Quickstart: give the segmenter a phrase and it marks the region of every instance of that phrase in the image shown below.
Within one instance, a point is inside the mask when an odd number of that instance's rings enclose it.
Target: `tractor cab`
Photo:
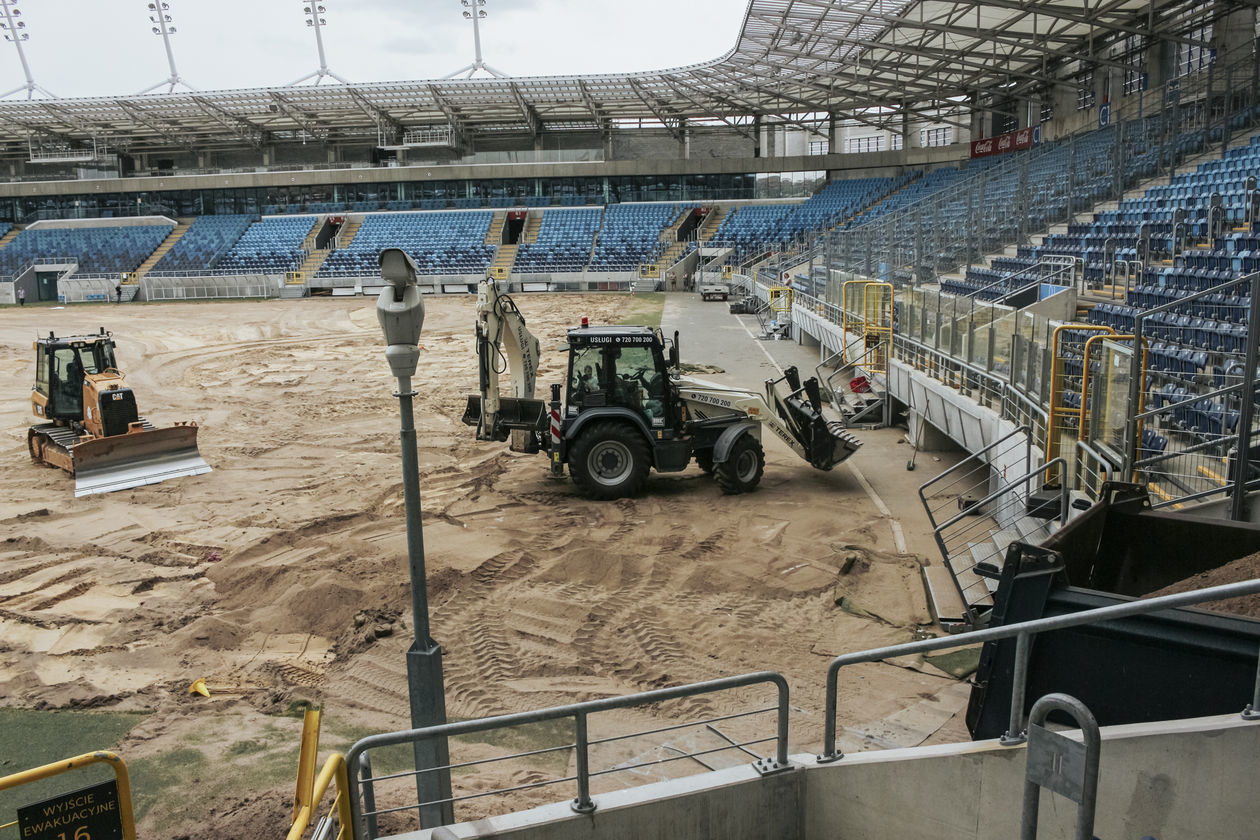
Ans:
[[[63,419],[80,420],[84,415],[83,396],[84,376],[116,368],[113,342],[108,333],[58,338],[51,332],[47,338],[36,341],[36,381],[32,398],[35,414],[53,420]]]
[[[642,326],[584,326],[568,330],[569,354],[566,402],[568,416],[575,417],[590,409],[616,407],[627,409],[642,417],[648,427],[655,429],[675,428],[678,422],[678,412],[668,384],[668,371],[673,356],[666,356],[664,340],[658,330]]]

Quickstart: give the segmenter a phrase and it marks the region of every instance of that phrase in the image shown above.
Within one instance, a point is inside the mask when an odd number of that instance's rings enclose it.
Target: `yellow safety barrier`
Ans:
[[[489,277],[493,279],[507,279],[509,271],[507,266],[491,266],[489,269]]]
[[[791,287],[787,286],[772,286],[768,290],[769,305],[772,311],[779,313],[785,312],[790,313],[792,305],[793,295],[793,291]]]
[[[321,715],[318,710],[307,710],[304,715],[297,783],[291,825],[286,840],[300,840],[309,827],[317,805],[321,802],[330,785],[335,785],[336,792],[330,811],[336,812],[339,825],[336,837],[340,840],[353,837],[351,822],[350,793],[344,756],[336,752],[328,758],[317,777],[314,772],[318,748]]]
[[[1077,436],[1079,440],[1087,440],[1085,429],[1089,419],[1087,414],[1090,392],[1090,354],[1097,342],[1106,340],[1121,341],[1133,341],[1136,337],[1132,334],[1103,334],[1092,336],[1086,340],[1083,353],[1083,362],[1081,404],[1078,414]],[[1141,381],[1145,381],[1149,353],[1147,340],[1144,336],[1141,341],[1142,357],[1139,376]],[[1141,416],[1145,409],[1145,389],[1139,390],[1138,405],[1133,412]],[[1139,448],[1144,423],[1139,419],[1136,429],[1136,434]],[[1136,481],[1136,472],[1130,479]]]
[[[883,282],[868,282],[863,287],[863,312],[862,333],[864,341],[864,356],[871,359],[867,366],[870,372],[883,375],[887,373],[887,361],[891,353],[893,330],[893,305],[895,294],[892,284]]]
[[[299,271],[294,271],[285,273],[285,280],[287,284],[301,284],[305,282],[305,276],[303,272]]]
[[[1064,360],[1065,356],[1061,342],[1061,336],[1068,331],[1077,332],[1094,332],[1112,336],[1116,333],[1112,328],[1100,325],[1082,324],[1063,324],[1054,329],[1051,339],[1052,360],[1047,417],[1046,442],[1045,457],[1047,461],[1063,456],[1067,460],[1071,459],[1061,451],[1064,418],[1069,416],[1077,420],[1076,439],[1080,440],[1080,411],[1060,405],[1062,392],[1064,391]]]
[[[860,306],[856,297],[857,287],[863,287],[872,281],[862,279],[843,281],[841,288],[841,301],[840,305],[842,333],[844,337],[841,358],[843,363],[851,362],[847,336],[851,332],[857,333],[860,324],[859,311],[865,308],[865,298],[864,293]]]
[[[118,802],[106,801],[86,803],[73,803],[74,809],[63,808],[57,811],[53,819],[61,820],[56,826],[36,836],[63,836],[68,839],[87,840],[90,836],[88,820],[110,819],[110,812],[117,806],[117,818],[121,826],[124,840],[136,840],[129,775],[124,761],[115,753],[98,750],[0,778],[0,792],[99,763],[109,763],[114,771]],[[20,820],[0,825],[0,829],[17,824]]]
[[[639,276],[643,278],[660,278],[660,268],[658,264],[639,264]]]
[[[309,827],[317,805],[321,802],[330,785],[335,785],[335,794],[330,810],[335,810],[339,824],[338,833],[334,836],[340,840],[347,840],[352,837],[348,778],[344,757],[339,753],[334,753],[326,761],[318,776],[314,779],[310,801],[299,806],[285,840],[300,840]]]

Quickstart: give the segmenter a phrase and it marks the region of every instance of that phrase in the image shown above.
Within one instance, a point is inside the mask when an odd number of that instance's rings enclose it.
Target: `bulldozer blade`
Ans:
[[[90,440],[73,446],[72,454],[76,482],[75,497],[112,492],[160,482],[179,477],[207,473],[212,469],[200,456],[196,441],[198,428],[194,425],[181,425]]]

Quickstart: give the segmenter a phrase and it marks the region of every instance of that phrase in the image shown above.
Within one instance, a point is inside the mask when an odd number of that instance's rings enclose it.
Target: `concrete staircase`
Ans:
[[[527,216],[520,236],[518,244],[531,244],[536,243],[541,224],[542,212],[536,217],[531,215]]]
[[[171,249],[191,226],[192,219],[179,219],[173,229],[148,258],[134,271],[126,282],[130,284],[138,283]],[[4,245],[4,240],[0,240],[0,248]]]
[[[727,209],[716,205],[712,205],[709,212],[697,230],[697,240],[703,243],[710,240],[716,233],[720,227],[722,222],[729,214]]]
[[[498,246],[494,259],[489,269],[489,276],[498,279],[506,279],[510,274],[514,263],[518,248],[517,244],[503,244]]]
[[[293,281],[299,283],[305,283],[307,279],[313,276],[319,269],[326,260],[333,249],[317,249],[309,252],[305,260],[298,270],[301,280]]]
[[[484,240],[484,244],[494,246],[502,244],[503,232],[507,217],[507,211],[503,210],[499,210],[494,213]]]
[[[0,250],[16,238],[21,231],[16,225],[0,238]]]
[[[347,219],[342,226],[335,238],[335,247],[343,249],[349,247],[362,225],[362,220]]]

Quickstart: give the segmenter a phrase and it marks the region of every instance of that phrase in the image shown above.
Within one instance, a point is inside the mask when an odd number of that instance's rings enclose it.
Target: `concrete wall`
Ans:
[[[813,755],[792,756],[793,769],[761,778],[749,765],[595,796],[596,812],[578,816],[564,803],[395,837],[399,840],[462,840],[493,837],[499,840],[768,840],[1010,840],[1020,835],[1026,749],[983,741],[904,749],[855,753],[829,764],[817,764]],[[1232,715],[1173,722],[1104,727],[1094,834],[1100,837],[1133,840],[1149,834],[1162,840],[1252,838],[1260,821],[1260,797],[1255,797],[1250,772],[1260,745],[1260,724]],[[1074,836],[1076,804],[1043,791],[1038,836],[1042,840],[1066,840]]]
[[[805,772],[805,837],[809,840],[941,840],[1008,840],[1019,836],[1026,749],[1001,747],[995,740],[975,743],[850,755],[823,771]],[[1235,715],[1168,723],[1104,728],[1094,835],[1119,840],[1135,840],[1148,834],[1160,838],[1254,838],[1260,815],[1260,798],[1255,797],[1247,778],[1260,742],[1260,727]],[[1042,792],[1038,838],[1044,840],[1074,838],[1076,806],[1068,800]]]

